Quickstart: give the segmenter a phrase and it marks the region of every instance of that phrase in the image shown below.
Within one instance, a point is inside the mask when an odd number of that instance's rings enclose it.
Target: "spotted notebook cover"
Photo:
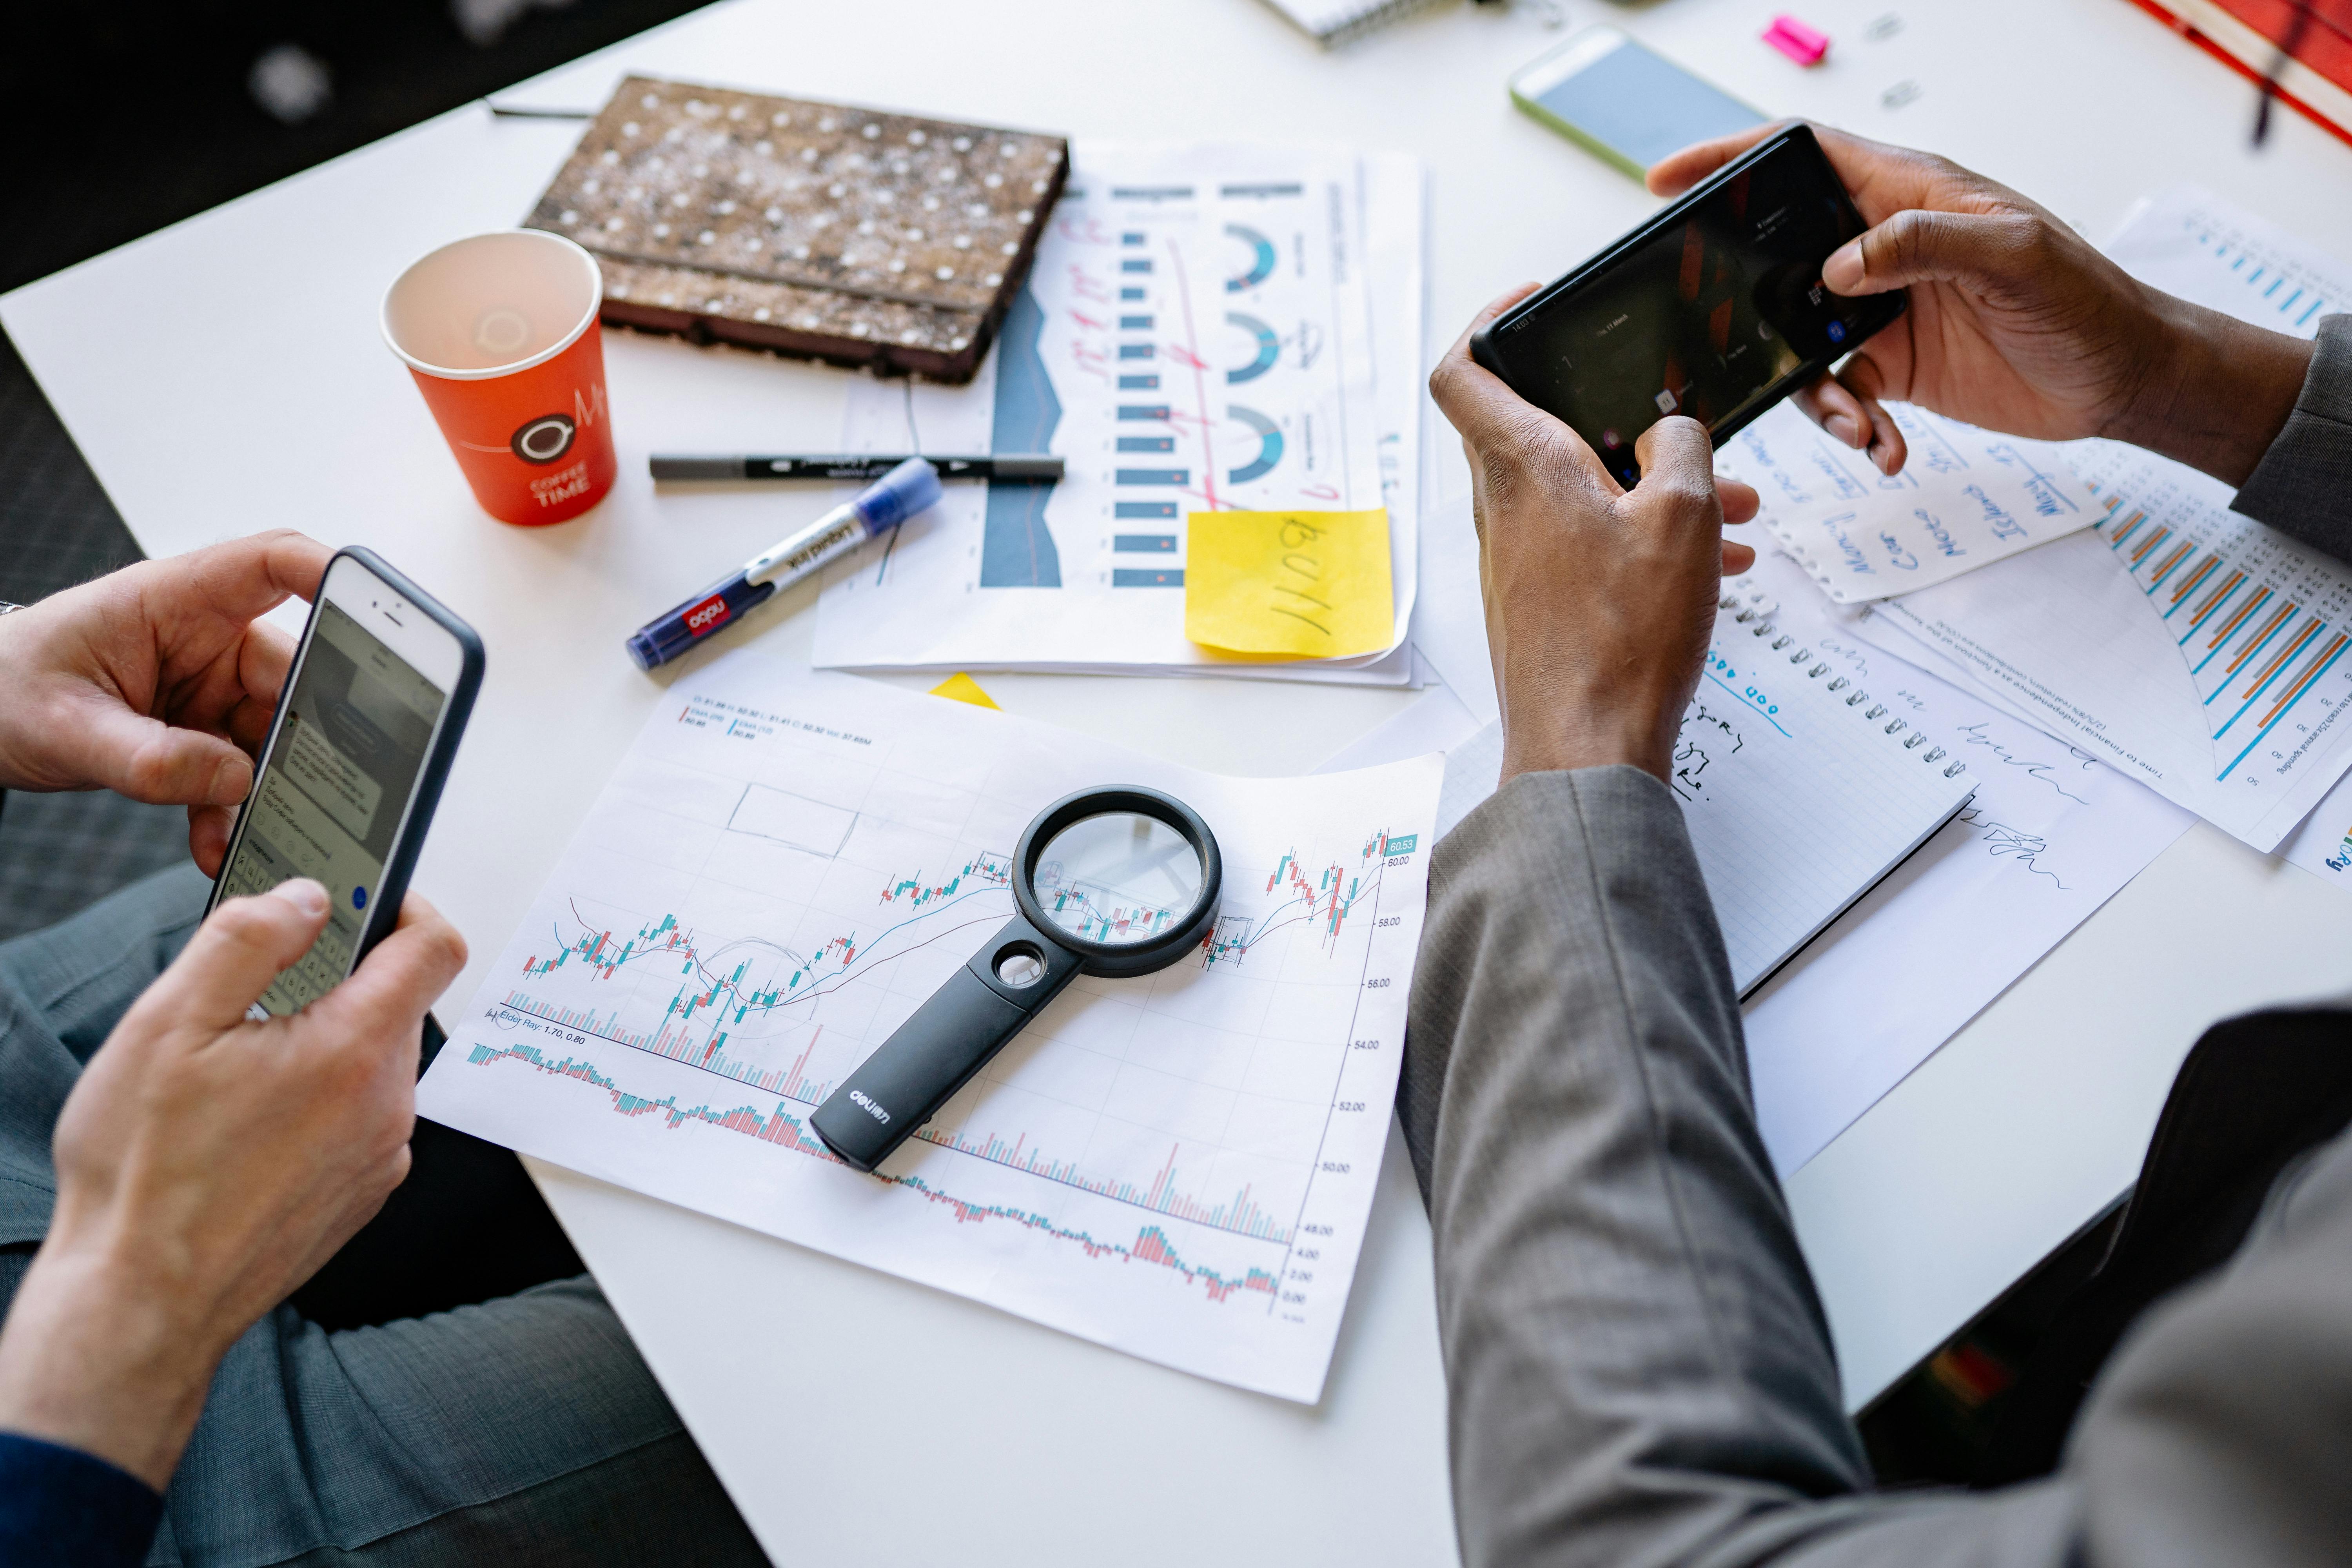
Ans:
[[[631,76],[598,115],[526,223],[574,239],[598,257],[604,279],[604,321],[956,383],[969,381],[1024,279],[1049,212],[1068,176],[1068,142],[1059,137]]]

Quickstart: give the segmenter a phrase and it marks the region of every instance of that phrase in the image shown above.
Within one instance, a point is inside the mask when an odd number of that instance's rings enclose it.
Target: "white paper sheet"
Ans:
[[[1748,1000],[1743,1007],[1758,1122],[1778,1171],[1785,1177],[1810,1160],[2185,832],[2193,817],[2096,761],[1917,668],[1852,636],[1850,625],[1806,600],[1799,565],[1776,552],[1760,560],[1754,576],[1783,593],[1780,621],[1968,761],[1978,793],[1967,809]]]
[[[2105,251],[2133,275],[2169,292],[2263,327],[2307,339],[2315,335],[2320,317],[2352,308],[2352,268],[2291,233],[2197,186],[2167,189],[2137,204]]]
[[[1780,404],[1731,439],[1717,455],[1717,470],[1749,482],[1763,499],[1759,518],[1833,601],[1854,604],[1940,583],[2091,525],[2096,503],[2066,465],[2062,446],[1995,434],[1905,403],[1885,405],[1908,442],[1909,458],[1897,475],[1881,474],[1868,458],[1829,437],[1790,403]]]
[[[1778,584],[1752,575],[1729,582],[1696,694],[1683,719],[1670,785],[1680,801],[1723,933],[1735,984],[1745,995],[1961,809],[1976,783],[1966,760],[1893,694],[1842,673],[1801,625],[1780,626]],[[1502,729],[1494,724],[1450,752],[1436,815],[1440,837],[1496,790],[1502,756]],[[1792,586],[1809,598],[1813,590],[1801,578]]]
[[[1297,1401],[1318,1398],[1365,1230],[1396,1081],[1440,766],[1434,758],[1307,779],[1232,779],[1198,773],[1012,716],[791,666],[745,647],[681,679],[648,722],[418,1089],[425,1115],[556,1163],[1005,1310],[1165,1364]],[[805,1131],[809,1111],[1011,915],[1006,858],[1034,812],[1074,789],[1145,784],[1190,802],[1214,831],[1223,854],[1223,912],[1201,952],[1150,977],[1078,980],[882,1169],[887,1180],[851,1173]]]
[[[1416,645],[1457,700],[1483,723],[1493,723],[1500,715],[1485,621],[1478,542],[1469,496],[1459,494],[1430,509],[1422,528],[1423,586],[1412,633]]]
[[[2278,853],[2287,860],[2347,892],[2352,892],[2352,775],[2348,775],[2324,798],[2311,815],[2279,848]]]
[[[1079,142],[1071,182],[996,350],[967,388],[857,383],[848,402],[844,443],[852,449],[1046,449],[1066,457],[1068,474],[1058,484],[960,487],[887,547],[835,569],[821,599],[815,663],[827,668],[1037,668],[1131,673],[1210,673],[1404,685],[1411,662],[1381,656],[1276,665],[1223,658],[1183,637],[1185,519],[1192,510],[1389,507],[1393,602],[1400,643],[1415,603],[1422,447],[1423,174],[1410,157],[1234,145],[1142,146]]]
[[[1853,619],[1814,601],[1801,565],[1782,552],[1768,552],[1749,576],[1775,596],[1777,624],[1856,683],[1881,694],[1968,763],[1978,792],[1969,806],[1756,990],[1744,1005],[1751,1078],[1759,1124],[1777,1169],[1784,1177],[1809,1161],[2168,847],[2192,817],[2041,731],[1856,637]],[[1439,839],[1493,792],[1502,756],[1499,726],[1447,742],[1437,690],[1341,755],[1356,766],[1436,743],[1449,752],[1436,816]],[[1396,749],[1384,752],[1373,742],[1386,734]]]
[[[2231,488],[2162,458],[2110,442],[2084,441],[2067,447],[2068,461],[2100,500],[2096,530],[1884,605],[1880,612],[1945,667],[2262,851],[2276,848],[2352,764],[2352,568],[2230,510]],[[2144,280],[2272,328],[2310,336],[2319,316],[2352,296],[2352,270],[2207,195],[2179,190],[2141,204],[2108,249]]]
[[[1443,682],[1432,681],[1420,698],[1326,760],[1315,772],[1335,773],[1381,765],[1402,759],[1450,752],[1468,742],[1480,731],[1482,725]],[[1452,826],[1440,806],[1437,833],[1440,837]]]

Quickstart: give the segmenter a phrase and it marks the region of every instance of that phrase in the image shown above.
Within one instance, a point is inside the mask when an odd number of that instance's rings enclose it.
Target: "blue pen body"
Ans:
[[[631,657],[640,668],[648,671],[682,655],[706,637],[770,598],[778,591],[775,582],[753,582],[740,569],[631,634],[626,645]]]
[[[898,466],[855,498],[630,635],[625,646],[637,668],[648,671],[684,654],[703,639],[833,559],[935,503],[942,491],[937,471],[925,458],[912,458]]]

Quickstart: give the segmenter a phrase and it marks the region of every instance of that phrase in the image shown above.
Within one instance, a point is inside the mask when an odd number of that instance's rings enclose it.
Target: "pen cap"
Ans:
[[[875,532],[893,526],[937,503],[943,492],[937,470],[929,461],[918,457],[907,459],[868,487],[851,504]]]

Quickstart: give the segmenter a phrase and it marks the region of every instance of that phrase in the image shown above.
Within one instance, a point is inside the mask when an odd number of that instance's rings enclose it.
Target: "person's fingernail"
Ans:
[[[1864,443],[1863,432],[1857,423],[1849,415],[1839,414],[1829,416],[1824,426],[1834,438],[1852,447],[1860,447]]]
[[[1823,280],[1836,289],[1840,279],[1849,283],[1859,282],[1864,274],[1861,241],[1857,239],[1846,243],[1832,253],[1823,264],[1822,271]]]
[[[323,916],[328,910],[328,895],[323,886],[313,879],[296,878],[278,884],[268,896],[281,899],[306,916],[314,919]]]
[[[205,804],[219,805],[234,805],[243,801],[249,786],[250,766],[243,758],[224,758],[216,766],[206,792]]]

